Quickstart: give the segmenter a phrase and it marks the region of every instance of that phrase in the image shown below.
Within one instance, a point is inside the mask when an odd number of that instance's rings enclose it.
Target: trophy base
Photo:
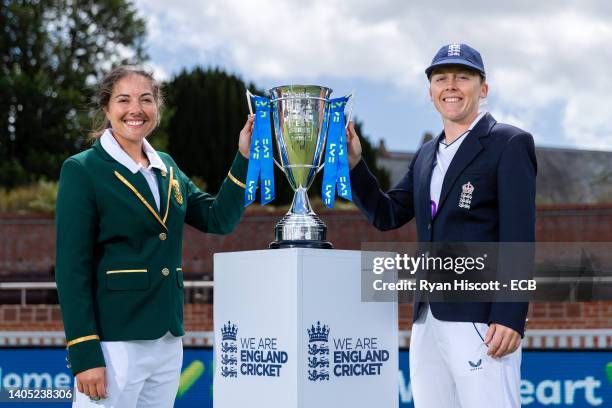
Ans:
[[[327,241],[296,240],[283,240],[281,241],[274,241],[269,244],[270,249],[296,248],[304,248],[327,249],[333,249],[333,245]]]
[[[277,249],[278,248],[294,248],[298,247],[307,248],[326,248],[330,249],[334,247],[326,238],[326,225],[313,213],[308,214],[288,214],[275,226],[275,240],[269,244],[269,248]]]
[[[333,248],[332,244],[326,239],[326,234],[327,228],[321,219],[313,212],[307,196],[305,188],[299,187],[295,193],[291,208],[288,212],[276,225],[274,229],[275,233],[275,240],[268,247],[274,249],[283,248],[316,248],[329,249]]]

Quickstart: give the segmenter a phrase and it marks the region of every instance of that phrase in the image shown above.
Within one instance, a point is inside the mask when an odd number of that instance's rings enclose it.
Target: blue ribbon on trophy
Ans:
[[[325,152],[324,171],[322,186],[322,193],[323,203],[329,208],[333,207],[336,191],[339,197],[352,201],[352,196],[350,182],[349,171],[348,154],[346,140],[346,122],[344,113],[347,103],[353,94],[343,97],[330,100],[330,110],[329,127]]]
[[[275,198],[274,179],[273,156],[272,139],[270,119],[271,111],[271,101],[267,98],[253,95],[248,92],[249,100],[249,107],[251,114],[253,114],[252,105],[255,105],[255,118],[252,135],[250,149],[250,154],[248,166],[245,193],[245,206],[249,205],[255,200],[258,181],[260,180],[261,194],[261,204],[264,205],[270,202]]]

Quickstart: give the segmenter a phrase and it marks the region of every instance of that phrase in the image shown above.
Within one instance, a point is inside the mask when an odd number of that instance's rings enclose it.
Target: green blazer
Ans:
[[[61,169],[56,211],[56,280],[72,370],[74,374],[90,368],[105,366],[100,340],[115,341],[157,339],[169,331],[176,336],[183,336],[183,276],[181,259],[183,228],[186,223],[204,232],[222,234],[231,233],[244,211],[244,185],[248,161],[238,152],[216,198],[203,192],[192,183],[168,154],[158,152],[168,170],[167,174],[155,168],[160,194],[160,212],[156,208],[155,201],[145,178],[140,172],[133,174],[105,151],[98,140],[93,147],[67,159]]]

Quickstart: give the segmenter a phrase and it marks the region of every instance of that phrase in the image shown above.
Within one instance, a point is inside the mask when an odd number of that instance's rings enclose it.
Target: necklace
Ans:
[[[447,144],[446,141],[446,136],[441,142],[444,146],[446,148],[450,147],[452,145],[457,141],[467,134],[471,129],[468,129],[460,135],[454,140],[451,143]]]

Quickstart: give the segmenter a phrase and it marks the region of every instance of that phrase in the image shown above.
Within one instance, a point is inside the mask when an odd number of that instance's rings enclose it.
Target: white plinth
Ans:
[[[215,408],[274,407],[285,408],[366,407],[389,408],[398,406],[398,324],[396,303],[361,302],[361,259],[359,251],[304,249],[267,250],[214,254],[214,283],[215,368],[213,399]]]

